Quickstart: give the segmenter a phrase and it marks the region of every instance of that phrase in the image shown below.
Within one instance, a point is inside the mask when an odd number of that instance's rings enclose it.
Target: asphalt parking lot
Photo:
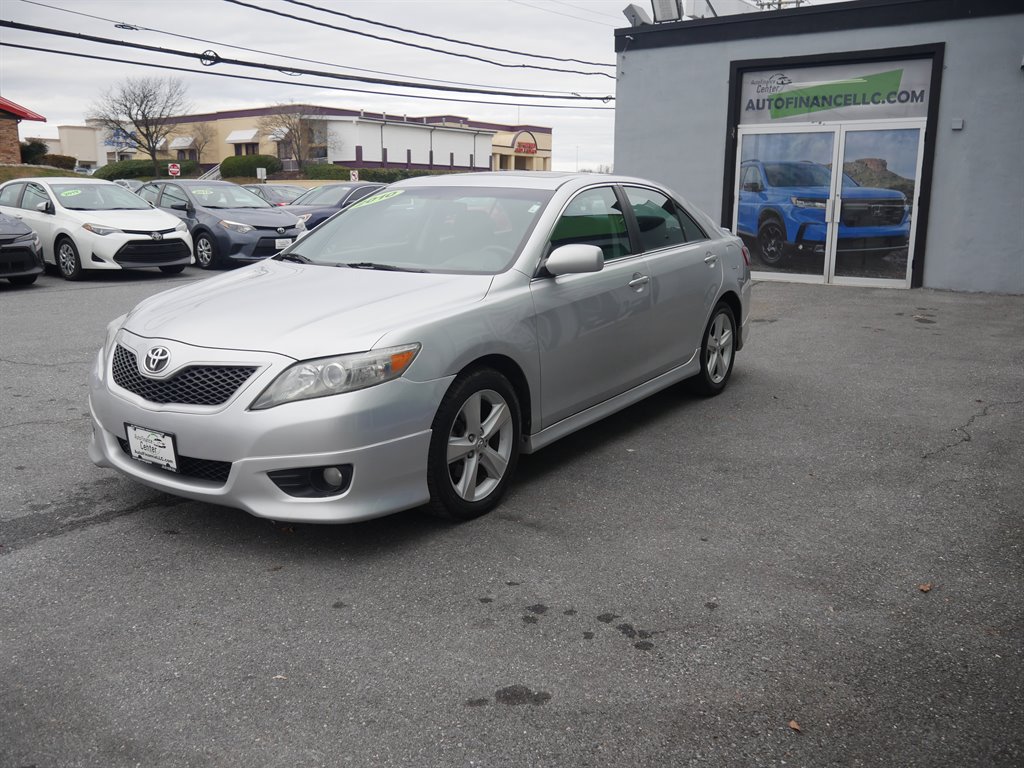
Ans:
[[[1024,297],[760,283],[754,288],[753,334],[725,394],[709,401],[669,390],[523,460],[512,494],[494,514],[459,527],[439,523],[416,510],[350,527],[285,526],[149,490],[88,462],[87,375],[107,321],[157,290],[206,277],[192,268],[180,276],[112,275],[72,284],[45,275],[29,290],[0,286],[0,766],[131,766],[1017,766],[1024,763],[1024,521]]]

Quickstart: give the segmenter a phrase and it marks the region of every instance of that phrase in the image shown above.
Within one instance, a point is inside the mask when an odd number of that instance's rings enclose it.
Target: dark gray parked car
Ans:
[[[287,209],[295,214],[305,224],[307,229],[312,229],[339,211],[366,197],[377,190],[382,189],[385,185],[378,183],[362,182],[329,184],[311,189],[291,203]]]
[[[38,237],[30,227],[16,217],[0,214],[0,278],[5,278],[15,285],[28,285],[34,282],[39,274],[44,271],[44,265],[41,245]]]
[[[282,207],[274,206],[240,186],[229,182],[191,180],[151,181],[136,193],[154,205],[177,215],[185,221],[193,238],[196,264],[204,269],[220,268],[232,263],[248,263],[272,256],[292,243],[307,227]]]

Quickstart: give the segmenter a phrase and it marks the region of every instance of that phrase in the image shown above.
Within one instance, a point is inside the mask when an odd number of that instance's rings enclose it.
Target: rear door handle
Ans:
[[[708,253],[704,259],[704,263],[710,266],[712,266],[717,262],[718,258],[717,254],[712,253]]]

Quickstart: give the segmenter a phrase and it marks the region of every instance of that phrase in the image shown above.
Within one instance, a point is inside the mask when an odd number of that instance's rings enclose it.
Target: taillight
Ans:
[[[751,263],[749,250],[745,244],[741,248],[742,255],[746,266],[749,267]]]

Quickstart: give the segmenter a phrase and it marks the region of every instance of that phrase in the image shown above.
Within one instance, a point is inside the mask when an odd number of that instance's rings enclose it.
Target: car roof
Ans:
[[[665,188],[665,185],[652,180],[620,175],[571,172],[545,171],[498,171],[414,177],[395,183],[396,187],[436,186],[479,187],[522,189],[556,190],[564,186],[583,187],[595,184],[637,184]]]
[[[59,176],[47,177],[25,177],[13,179],[4,183],[19,182],[32,182],[46,184],[56,183],[57,184],[67,183],[80,184],[114,184],[110,181],[77,175],[76,176],[58,177]]]

